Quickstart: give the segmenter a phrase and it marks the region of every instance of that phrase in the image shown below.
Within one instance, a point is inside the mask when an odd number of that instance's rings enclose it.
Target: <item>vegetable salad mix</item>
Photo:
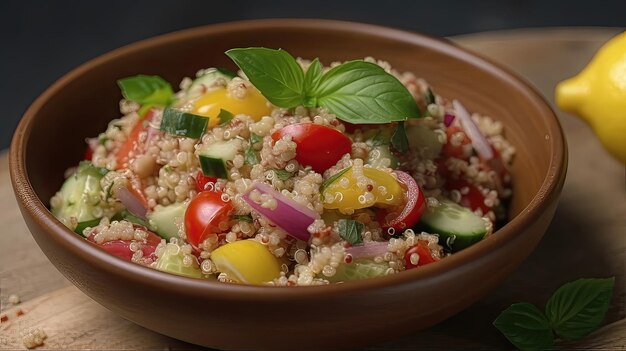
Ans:
[[[140,75],[118,80],[124,98],[120,103],[121,118],[113,120],[99,137],[88,140],[86,155],[50,202],[52,212],[60,221],[98,247],[125,260],[181,276],[239,283],[285,286],[327,284],[387,275],[432,264],[491,235],[495,226],[505,220],[505,204],[511,193],[508,168],[515,150],[502,135],[502,125],[486,116],[470,115],[461,103],[435,94],[425,81],[409,73],[398,73],[386,63],[369,58],[323,66],[319,60],[297,60],[284,50],[241,48],[226,53],[240,68],[239,74],[216,68],[200,70],[195,79],[184,78],[177,93],[161,77]]]

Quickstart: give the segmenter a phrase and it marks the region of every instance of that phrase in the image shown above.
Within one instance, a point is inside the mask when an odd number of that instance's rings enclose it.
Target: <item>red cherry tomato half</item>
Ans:
[[[469,208],[473,211],[480,208],[484,214],[485,214],[492,210],[492,207],[485,205],[485,197],[479,188],[475,185],[471,183],[464,179],[448,179],[446,183],[446,188],[449,190],[458,190],[461,194],[460,205]]]
[[[451,126],[446,129],[446,131],[448,142],[443,146],[442,151],[445,156],[463,159],[467,159],[471,153],[471,141],[460,127],[456,126]],[[451,142],[454,134],[461,132],[465,135],[462,141],[457,145]]]
[[[144,152],[144,148],[147,143],[147,139],[143,142],[140,141],[140,135],[149,128],[149,124],[155,116],[157,111],[154,109],[150,109],[143,118],[141,118],[133,128],[124,143],[116,153],[117,165],[117,169],[121,169],[129,161],[131,153],[140,154]]]
[[[437,261],[432,255],[429,248],[427,243],[423,241],[419,240],[417,245],[413,246],[407,250],[404,257],[405,263],[405,268],[410,269],[415,268],[419,266],[423,266]],[[412,264],[411,257],[413,254],[417,254],[419,258],[416,264]]]
[[[321,173],[336,164],[344,154],[351,152],[352,141],[344,134],[332,128],[326,126],[310,123],[301,123],[285,126],[272,134],[272,140],[277,141],[288,134],[297,145],[295,159],[301,164],[305,166],[311,166],[316,172]]]
[[[423,193],[412,176],[407,173],[400,171],[393,171],[397,174],[398,180],[406,187],[406,202],[403,207],[392,209],[380,209],[377,213],[377,219],[385,229],[393,228],[395,232],[399,234],[406,229],[415,225],[421,217],[425,209],[425,201]]]
[[[214,233],[219,233],[223,231],[218,227],[221,222],[229,220],[229,215],[233,208],[231,201],[227,202],[222,199],[222,192],[216,191],[202,191],[190,201],[185,213],[185,228],[188,242],[197,249],[200,243],[205,240],[208,235]]]
[[[198,171],[198,172],[196,176],[196,189],[199,193],[204,191],[211,190],[210,188],[207,188],[207,184],[210,183],[216,184],[214,183],[218,180],[217,179],[216,177],[205,176],[202,171]]]

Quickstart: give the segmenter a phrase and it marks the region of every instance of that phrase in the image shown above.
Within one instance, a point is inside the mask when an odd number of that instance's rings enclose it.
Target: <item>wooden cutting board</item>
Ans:
[[[585,124],[574,117],[558,113],[568,140],[570,160],[568,174],[559,207],[550,228],[536,250],[509,279],[484,299],[460,314],[428,330],[366,348],[370,350],[423,350],[437,349],[494,350],[512,347],[491,324],[497,315],[511,303],[526,301],[542,306],[553,291],[565,282],[584,277],[616,277],[615,294],[603,328],[580,342],[566,345],[567,349],[600,349],[607,350],[626,349],[626,285],[626,193],[625,168],[606,153]],[[202,349],[152,332],[123,319],[91,300],[60,275],[39,249],[26,228],[15,202],[8,173],[7,156],[5,151],[0,157],[0,314],[8,317],[8,321],[0,323],[0,350],[24,349],[20,335],[31,328],[42,327],[48,335],[44,347],[51,349],[113,349],[117,350]],[[539,29],[484,33],[452,38],[461,45],[512,68],[530,81],[552,102],[553,90],[557,82],[572,75],[582,68],[601,44],[621,30],[617,29],[578,28],[574,29]],[[8,303],[9,294],[18,294],[23,302],[15,307]]]

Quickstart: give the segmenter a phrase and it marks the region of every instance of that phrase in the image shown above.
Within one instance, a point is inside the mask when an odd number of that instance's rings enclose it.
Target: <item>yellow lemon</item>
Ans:
[[[576,114],[586,121],[592,128],[606,149],[620,161],[626,164],[626,31],[612,39],[601,47],[592,60],[579,74],[558,84],[556,91],[556,103],[562,110]]]
[[[270,252],[266,246],[254,240],[243,240],[225,244],[212,252],[210,257],[219,272],[226,273],[227,277],[240,283],[255,284],[260,284],[271,281],[275,278],[279,277],[281,269],[279,260]]]

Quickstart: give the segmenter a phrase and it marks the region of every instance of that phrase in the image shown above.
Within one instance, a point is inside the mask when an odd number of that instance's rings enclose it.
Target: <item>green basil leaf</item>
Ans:
[[[161,77],[157,76],[138,75],[136,76],[130,77],[118,80],[117,83],[120,88],[125,99],[137,102],[143,105],[150,105],[167,106],[172,102],[174,95],[171,85]],[[148,111],[143,111],[144,113]]]
[[[398,122],[396,129],[393,134],[391,138],[391,143],[394,148],[399,152],[404,153],[408,151],[409,147],[408,142],[408,138],[406,132],[405,125],[404,127],[404,122]]]
[[[283,169],[274,168],[273,170],[276,176],[277,177],[281,180],[284,181],[290,179],[294,175],[293,173]]]
[[[358,60],[344,63],[333,68],[322,76],[318,84],[308,93],[317,98],[318,105],[326,108],[333,113],[340,119],[352,123],[362,123],[366,124],[387,123],[394,121],[403,121],[410,117],[420,117],[420,111],[413,97],[402,83],[379,66],[375,64]]]
[[[228,69],[225,68],[221,68],[219,67],[215,69],[220,73],[232,79],[233,77],[234,79],[237,75],[236,72],[234,72]]]
[[[516,347],[521,350],[540,350],[551,349],[554,342],[554,338],[548,321],[542,312],[535,306],[529,303],[517,303],[512,305],[501,313],[494,322],[493,325]]]
[[[249,214],[245,215],[231,215],[230,217],[235,220],[242,221],[250,223],[254,222],[253,221],[253,219],[251,215]]]
[[[312,61],[309,67],[306,72],[305,77],[304,85],[305,91],[305,98],[304,105],[307,107],[317,107],[317,98],[310,94],[317,85],[321,79],[323,74],[323,68],[318,58],[316,59]]]
[[[226,51],[226,55],[230,57],[239,67],[245,74],[255,87],[274,105],[285,108],[295,107],[304,103],[304,73],[301,67],[291,55],[285,51],[280,49],[277,50],[265,48],[237,48]]]
[[[362,232],[364,228],[364,224],[358,221],[346,219],[340,219],[337,223],[339,236],[353,245],[362,243]]]
[[[434,104],[436,100],[433,91],[429,88],[427,88],[427,90],[425,94],[424,93],[424,97],[426,105]]]
[[[246,150],[244,156],[244,162],[247,164],[251,165],[255,165],[259,163],[258,157],[256,152],[253,148],[252,143]]]
[[[234,115],[230,112],[226,110],[222,109],[220,109],[220,111],[218,115],[219,123],[220,126],[223,126],[229,123],[233,119]]]
[[[352,167],[348,167],[336,173],[323,182],[319,189],[319,193],[321,194],[323,199],[324,190],[331,184],[338,179],[350,169]]]
[[[580,279],[566,284],[559,288],[548,301],[546,307],[546,314],[556,334],[560,337],[566,340],[577,340],[587,335],[597,329],[601,324],[608,309],[613,292],[615,277],[604,279]]]

